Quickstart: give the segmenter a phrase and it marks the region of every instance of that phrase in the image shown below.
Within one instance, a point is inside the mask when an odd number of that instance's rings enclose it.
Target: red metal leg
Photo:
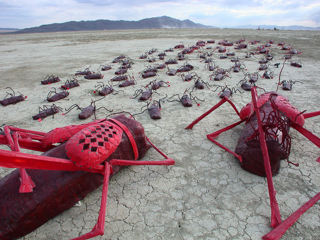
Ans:
[[[277,240],[281,238],[282,236],[286,231],[289,228],[296,222],[299,217],[311,207],[318,201],[320,200],[320,193],[318,193],[311,199],[301,207],[285,220],[275,228],[267,234],[261,238],[264,240]]]
[[[36,186],[34,182],[32,181],[31,177],[27,174],[26,169],[22,168],[20,168],[20,172],[21,180],[20,178],[21,185],[20,183],[19,193],[28,193],[33,192],[33,188],[37,187]]]
[[[304,113],[303,116],[305,119],[312,117],[314,117],[320,115],[320,111],[315,111],[317,112]]]
[[[236,107],[228,98],[229,97],[225,97],[221,99],[219,103],[214,106],[206,112],[203,114],[197,119],[193,121],[190,125],[185,128],[188,129],[192,129],[195,124],[196,124],[220,106],[224,103],[227,102],[231,105],[238,115],[240,115]]]
[[[95,166],[90,169],[86,169],[77,167],[69,160],[39,155],[36,155],[19,152],[14,152],[6,150],[0,150],[0,167],[13,168],[39,169],[48,170],[54,170],[77,171],[85,171],[95,173],[99,173],[103,174],[104,168],[102,165]]]
[[[107,162],[105,164],[105,168],[103,185],[101,203],[98,220],[96,224],[92,230],[90,232],[83,235],[72,240],[83,240],[92,238],[96,236],[101,235],[101,237],[104,233],[105,220],[106,208],[107,200],[108,186],[110,174],[112,173],[112,169],[111,165]]]
[[[27,130],[10,126],[6,126],[4,127],[5,131],[5,135],[0,135],[0,144],[7,145],[12,149],[14,146],[11,135],[11,131],[18,134],[18,137],[17,137],[20,149],[21,148],[27,149],[44,152],[54,147],[52,144],[51,146],[51,144],[44,148],[42,145],[42,141],[44,136],[46,133],[37,131]]]
[[[147,138],[147,140],[153,148],[161,154],[165,159],[166,160],[160,161],[134,161],[128,160],[112,159],[109,163],[113,165],[125,166],[136,165],[174,165],[175,163],[175,161],[173,159],[169,158],[160,150],[151,142],[149,138]]]
[[[262,153],[264,162],[264,166],[266,174],[268,186],[270,200],[271,212],[271,226],[274,227],[278,226],[281,222],[281,217],[279,207],[276,198],[276,192],[273,185],[271,169],[270,164],[269,156],[264,132],[262,126],[260,111],[257,105],[257,94],[256,89],[254,86],[251,90],[252,97],[252,101],[257,118],[258,124],[259,136]]]
[[[32,181],[30,176],[29,176],[24,168],[20,168],[20,173],[21,179],[20,177],[21,184],[19,190],[20,193],[28,193],[32,192],[34,187],[35,187],[35,183]],[[10,148],[15,152],[20,152],[19,144],[18,139],[18,134],[19,133],[15,132],[11,135],[9,126],[5,126],[4,128],[4,132],[8,142]]]
[[[242,162],[242,157],[231,150],[223,145],[216,141],[215,138],[219,136],[221,133],[231,129],[245,121],[246,119],[242,120],[241,120],[235,123],[220,130],[215,132],[208,135],[207,136],[208,139],[220,147],[233,155],[238,158],[239,161]]]
[[[318,147],[320,148],[320,138],[316,136],[312,133],[298,124],[294,123],[291,123],[291,126],[299,132],[304,136]],[[320,163],[320,156],[316,161]]]

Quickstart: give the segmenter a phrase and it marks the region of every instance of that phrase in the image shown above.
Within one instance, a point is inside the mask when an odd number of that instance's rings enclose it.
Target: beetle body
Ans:
[[[122,82],[119,86],[120,87],[127,87],[133,85],[137,84],[136,83],[135,80],[126,80]]]
[[[246,81],[245,81],[241,80],[240,83],[242,81],[241,88],[246,91],[251,91],[252,85],[253,84],[251,84]]]
[[[127,69],[125,68],[126,69],[119,68],[115,73],[115,75],[122,75],[126,73],[127,73]]]
[[[0,101],[0,104],[3,106],[5,106],[18,103],[19,102],[24,101],[26,97],[22,95],[18,95],[20,96],[14,96],[7,98],[4,99]]]
[[[176,69],[172,69],[170,70],[169,68],[168,72],[165,73],[170,76],[175,76],[177,72],[177,70]]]
[[[302,64],[298,62],[291,62],[290,64],[291,66],[301,68],[302,66]]]
[[[93,73],[88,69],[90,68],[87,68],[83,71],[78,71],[74,74],[77,75],[89,75]]]
[[[150,72],[152,71],[144,73],[141,74],[142,78],[145,78],[143,79],[151,77],[158,75],[157,74],[156,72]]]
[[[152,90],[148,90],[144,91],[141,95],[139,99],[140,101],[144,101],[148,100],[151,96],[152,94]]]
[[[49,102],[53,102],[66,98],[69,94],[69,92],[67,91],[63,91],[58,93],[57,93],[52,96],[48,97],[47,100]]]
[[[102,79],[104,76],[100,73],[90,73],[92,74],[88,74],[83,77],[86,79],[90,79],[88,80],[95,79]]]
[[[79,119],[86,119],[93,115],[95,110],[95,106],[91,105],[90,105],[86,107],[80,112],[80,114],[78,116]]]
[[[101,96],[105,96],[114,92],[114,90],[112,86],[107,86],[105,87],[104,87],[97,93]]]
[[[112,81],[121,81],[129,79],[128,78],[128,76],[126,75],[122,75],[118,76],[115,76],[115,77],[110,80]]]
[[[101,67],[101,71],[105,71],[113,69],[112,68],[112,66],[110,65],[105,65]]]
[[[39,108],[39,113],[33,116],[32,115],[33,120],[37,120],[46,118],[47,117],[55,114],[60,112],[59,108],[57,106],[53,105],[49,107],[45,106],[44,105],[43,109]]]
[[[193,103],[192,105],[192,101],[188,95],[183,95],[180,100],[183,106],[186,107],[192,107]]]
[[[161,111],[158,103],[156,102],[157,103],[153,103],[148,110],[149,112],[150,117],[153,119],[161,119]]]
[[[56,77],[52,75],[50,76],[48,76],[43,80],[41,82],[42,85],[45,85],[61,81],[59,77]]]
[[[72,80],[67,80],[65,84],[60,86],[62,87],[60,88],[67,90],[65,89],[69,89],[80,86],[80,85],[76,79]]]

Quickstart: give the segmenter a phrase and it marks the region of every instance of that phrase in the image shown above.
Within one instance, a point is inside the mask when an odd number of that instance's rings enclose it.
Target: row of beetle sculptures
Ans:
[[[106,92],[99,95],[105,96],[115,91],[112,84],[118,80],[131,86],[143,81],[144,87],[134,92],[132,98],[140,96],[139,101],[149,100],[152,95],[158,88],[171,85],[169,81],[155,81],[160,71],[166,68],[165,77],[171,81],[179,73],[178,81],[187,82],[194,81],[192,86],[188,86],[181,97],[177,94],[182,106],[191,107],[193,101],[202,101],[193,95],[195,89],[219,90],[220,102],[192,122],[186,129],[192,129],[197,123],[224,103],[229,103],[239,116],[240,121],[206,136],[208,139],[235,156],[243,169],[251,173],[267,178],[271,210],[271,226],[275,228],[262,239],[279,239],[290,226],[308,209],[319,200],[320,194],[316,195],[284,221],[282,221],[271,177],[279,173],[280,160],[287,159],[290,153],[291,141],[289,130],[291,126],[320,148],[320,139],[303,127],[305,119],[319,115],[320,111],[309,113],[301,112],[291,105],[285,96],[277,92],[269,92],[257,96],[258,77],[274,79],[275,75],[271,69],[282,67],[279,76],[278,86],[282,84],[284,90],[291,90],[294,83],[299,81],[280,81],[280,74],[288,60],[293,67],[302,67],[301,63],[289,59],[301,53],[281,42],[275,48],[272,40],[262,45],[256,40],[245,43],[244,38],[234,43],[222,39],[214,49],[215,40],[201,41],[192,46],[177,45],[158,54],[160,61],[165,60],[167,54],[175,51],[179,52],[175,58],[171,58],[161,64],[147,66],[140,73],[142,80],[138,80],[130,75],[125,75],[134,65],[133,60],[124,55],[117,56],[111,63],[121,63],[110,83],[96,82],[94,92],[97,96],[101,90]],[[73,206],[90,192],[103,185],[100,211],[97,223],[92,231],[74,239],[88,239],[104,233],[108,182],[109,178],[124,166],[135,165],[172,165],[176,162],[158,149],[145,134],[142,125],[137,121],[122,114],[87,123],[56,128],[47,133],[22,129],[6,125],[0,133],[0,143],[9,146],[12,151],[0,150],[0,167],[18,168],[0,181],[0,189],[3,196],[0,200],[0,210],[2,214],[0,229],[0,239],[16,239],[31,232],[52,218]],[[211,84],[229,78],[231,74],[240,78],[239,82],[241,89],[251,92],[252,101],[239,111],[230,99],[233,93],[241,92],[240,88]],[[244,122],[245,126],[235,151],[228,149],[215,139],[222,133]],[[194,55],[209,73],[209,81],[204,81],[195,71],[197,67],[189,63],[190,59],[177,69],[170,67]],[[61,85],[62,93],[57,93],[55,88],[48,93],[47,101],[58,94],[56,102],[70,95],[66,90],[79,85],[78,79],[74,78]],[[161,118],[161,104],[168,95],[163,93],[151,106],[146,106],[152,118],[157,119]],[[21,94],[15,97],[15,92],[11,89],[0,103],[4,106],[17,103],[27,98]],[[246,71],[244,60],[256,55],[261,56],[257,70],[253,72]],[[54,105],[50,107],[43,107],[38,115],[32,116],[37,121],[62,110]],[[156,161],[135,161],[142,159],[151,146],[165,159]],[[103,79],[104,77],[100,72],[94,73],[87,68],[83,71],[76,72],[76,76],[83,75],[85,79]],[[144,61],[148,64],[157,61],[152,55],[158,53],[157,49],[152,49],[140,56],[138,61]],[[286,51],[281,63],[271,64],[274,58],[272,50],[279,48]],[[57,76],[47,76],[41,84],[54,84],[60,80]],[[44,152],[41,156],[21,152],[20,148]],[[232,66],[224,68],[218,66],[216,61],[226,61],[231,60]],[[85,119],[95,113],[95,103],[102,98],[91,102],[91,114],[78,118]],[[112,65],[101,65],[101,71],[111,71]],[[245,51],[246,55],[242,61],[237,54]],[[258,46],[252,51],[246,50],[253,46]],[[239,72],[243,72],[243,77],[236,76]],[[173,101],[175,94],[166,100]],[[261,77],[260,71],[264,71]]]

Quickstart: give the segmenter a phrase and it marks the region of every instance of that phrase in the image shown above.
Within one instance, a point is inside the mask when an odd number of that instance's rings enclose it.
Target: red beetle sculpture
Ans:
[[[251,88],[252,102],[249,103],[238,112],[236,106],[226,97],[190,124],[186,129],[190,129],[201,120],[224,103],[228,102],[240,117],[240,121],[208,135],[207,138],[239,159],[241,167],[247,171],[260,176],[266,176],[268,185],[270,199],[271,213],[271,226],[275,228],[262,239],[279,239],[292,224],[307,210],[320,199],[320,192],[306,203],[283,222],[281,220],[280,212],[276,198],[276,192],[273,185],[272,176],[279,172],[280,164],[280,160],[288,158],[290,153],[291,141],[289,134],[289,128],[292,127],[298,131],[320,148],[320,139],[303,127],[306,118],[308,118],[320,115],[320,111],[308,113],[301,112],[291,105],[286,97],[276,92],[270,92],[257,96],[256,86]],[[231,129],[243,122],[247,122],[234,152],[215,140],[221,133]],[[320,157],[317,161],[320,162]]]
[[[73,206],[91,192],[103,184],[101,204],[98,220],[92,231],[74,239],[87,239],[104,234],[104,230],[108,185],[109,177],[119,171],[121,167],[132,165],[172,165],[176,162],[169,158],[151,143],[144,133],[144,129],[140,123],[121,114],[109,119],[104,119],[85,124],[68,126],[61,128],[57,128],[47,133],[26,130],[8,126],[4,126],[4,130],[0,135],[0,144],[8,145],[14,151],[0,150],[0,167],[20,168],[21,175],[18,169],[0,180],[0,191],[2,195],[0,202],[1,219],[0,224],[0,239],[15,239],[23,236],[31,232],[52,218]],[[151,146],[164,157],[164,161],[134,161],[142,158]],[[20,147],[27,149],[44,152],[42,156],[19,152]],[[21,177],[21,186],[19,191],[20,179]]]

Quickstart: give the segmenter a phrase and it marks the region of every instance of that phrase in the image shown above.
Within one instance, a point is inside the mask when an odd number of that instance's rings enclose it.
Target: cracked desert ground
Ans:
[[[110,179],[104,235],[96,239],[259,239],[270,231],[270,205],[266,179],[244,171],[234,157],[207,139],[206,135],[240,120],[229,104],[224,104],[200,122],[191,131],[184,128],[220,100],[216,87],[193,91],[193,95],[205,100],[198,106],[195,101],[190,109],[183,107],[180,102],[163,102],[161,111],[162,119],[154,120],[145,112],[135,117],[143,126],[148,137],[165,153],[177,162],[172,166],[134,166],[125,168]],[[94,117],[84,120],[77,119],[78,111],[74,110],[66,115],[59,114],[39,121],[32,120],[32,116],[38,113],[38,108],[49,104],[45,100],[49,91],[74,77],[75,72],[89,67],[96,72],[102,64],[110,64],[113,59],[122,54],[133,60],[134,66],[127,72],[135,77],[137,84],[124,89],[116,95],[109,95],[102,101],[97,102],[97,107],[105,106],[115,112],[127,111],[133,114],[139,113],[146,104],[133,98],[134,92],[155,79],[171,83],[169,87],[160,88],[151,98],[155,99],[176,94],[182,96],[186,88],[193,88],[194,81],[184,82],[180,76],[167,76],[166,69],[158,71],[158,76],[144,79],[138,74],[147,67],[163,63],[156,54],[182,43],[186,46],[195,45],[198,40],[215,40],[216,44],[209,44],[199,51],[211,52],[223,38],[232,43],[244,37],[246,41],[261,40],[256,45],[249,44],[247,49],[235,50],[234,46],[226,48],[245,63],[245,72],[258,72],[259,60],[264,56],[257,54],[248,59],[244,56],[269,40],[275,40],[269,51],[275,55],[268,68],[275,73],[273,79],[260,78],[256,84],[267,91],[275,91],[285,52],[276,43],[283,42],[302,53],[293,57],[292,61],[301,62],[302,68],[290,67],[290,61],[286,62],[281,75],[281,80],[297,81],[290,92],[279,88],[278,92],[287,96],[291,104],[301,111],[319,111],[320,69],[320,35],[318,31],[292,31],[217,29],[148,29],[143,30],[100,31],[33,34],[16,34],[0,35],[1,64],[0,69],[0,99],[4,98],[9,87],[27,96],[26,100],[15,105],[0,108],[0,125],[6,124],[26,129],[47,132],[57,127],[93,121]],[[320,164],[316,161],[320,156],[320,149],[296,131],[291,129],[292,144],[290,160],[300,166],[289,165],[285,160],[281,161],[280,173],[273,178],[278,203],[283,220],[320,191]],[[82,200],[81,206],[75,206],[49,221],[22,239],[70,239],[89,232],[96,222],[101,198],[101,186]],[[69,100],[60,100],[54,104],[65,109],[74,104],[84,107],[100,97],[93,93],[99,81],[107,84],[120,64],[114,62],[113,69],[102,73],[105,78],[98,80],[86,80],[81,76],[77,77],[80,87],[69,90]],[[280,239],[320,239],[320,205],[316,202]],[[169,67],[176,69],[187,61],[195,67],[194,71],[203,81],[216,85],[233,87],[240,90],[239,81],[244,78],[243,73],[231,73],[229,77],[219,82],[208,78],[212,74],[199,56],[199,52],[195,50],[187,59]],[[234,151],[244,124],[220,135],[217,140]],[[239,110],[251,101],[250,92],[234,93],[231,99]],[[305,128],[320,137],[320,116],[305,120]],[[216,50],[211,59],[221,68],[229,68],[235,64],[228,59],[220,59]],[[159,49],[154,55],[156,62],[150,63],[138,57],[153,48]],[[58,76],[62,82],[49,85],[39,84],[48,75]],[[151,148],[143,160],[158,160],[163,158]],[[172,52],[167,52],[165,59],[175,58],[180,50],[176,49]],[[97,118],[104,118],[108,113],[103,110],[96,112]],[[0,168],[1,178],[13,170]],[[274,63],[281,63],[278,69]],[[0,148],[8,150],[5,145]],[[115,91],[120,89],[114,85]]]

